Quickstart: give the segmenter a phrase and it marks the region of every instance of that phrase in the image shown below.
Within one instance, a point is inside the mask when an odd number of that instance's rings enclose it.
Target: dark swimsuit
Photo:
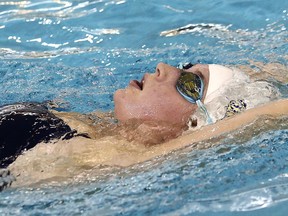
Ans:
[[[27,150],[33,147],[38,143],[43,142],[47,142],[53,139],[66,138],[70,138],[73,134],[71,128],[60,119],[50,112],[46,106],[42,104],[38,103],[16,103],[18,104],[7,105],[0,107],[0,168],[6,168],[10,164],[25,150]]]

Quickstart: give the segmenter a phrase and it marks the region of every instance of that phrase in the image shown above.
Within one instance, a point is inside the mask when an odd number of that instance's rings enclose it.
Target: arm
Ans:
[[[189,133],[168,142],[164,144],[154,147],[155,152],[158,152],[159,155],[161,151],[164,154],[176,149],[182,148],[199,142],[224,135],[228,133],[234,132],[235,130],[240,129],[247,125],[252,123],[261,117],[269,116],[270,117],[275,118],[283,116],[284,117],[288,117],[288,99],[282,99],[284,100],[275,101],[246,111],[242,113],[226,119],[219,121],[214,124],[205,126],[196,131]]]

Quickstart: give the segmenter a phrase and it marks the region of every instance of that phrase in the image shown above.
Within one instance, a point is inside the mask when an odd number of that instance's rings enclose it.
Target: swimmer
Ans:
[[[88,154],[85,148],[89,149],[89,153],[96,151],[93,158],[86,158],[90,165],[97,164],[128,166],[188,145],[192,143],[202,141],[235,130],[244,125],[253,122],[257,117],[265,115],[280,116],[288,116],[288,100],[278,100],[280,96],[278,91],[267,82],[259,82],[256,86],[252,83],[246,88],[247,76],[238,76],[238,71],[219,65],[183,64],[178,68],[162,63],[158,63],[154,74],[145,74],[141,81],[131,80],[127,88],[117,90],[114,95],[115,107],[114,111],[115,117],[119,122],[118,124],[109,123],[104,129],[96,131],[95,123],[102,123],[99,119],[106,119],[98,116],[50,111],[42,105],[27,103],[5,106],[0,109],[0,123],[6,131],[16,131],[9,122],[17,122],[20,114],[21,118],[19,131],[23,128],[31,128],[23,134],[17,131],[15,137],[10,136],[6,138],[4,134],[0,136],[5,142],[0,145],[6,154],[5,148],[15,148],[10,155],[1,156],[1,165],[4,169],[15,160],[23,151],[36,146],[43,151],[43,145],[35,145],[41,142],[50,142],[56,139],[54,148],[59,148],[68,155],[68,153],[78,158],[82,151]],[[126,152],[111,151],[117,145],[95,145],[96,140],[106,135],[110,136],[113,131],[130,141],[135,140],[147,144],[148,148],[152,144],[163,143],[152,147],[153,151],[137,146],[138,150],[125,144]],[[8,140],[16,139],[28,141],[28,145],[22,144],[18,146]],[[26,163],[22,161],[15,165],[9,166],[17,172],[22,172],[26,170],[17,169],[18,164],[23,167]],[[180,135],[190,127],[196,132],[186,135]],[[35,129],[30,125],[34,125],[34,121],[39,122],[39,128]],[[176,143],[172,141],[179,136]],[[28,121],[24,118],[33,119],[33,121]],[[117,136],[118,149],[120,142]],[[131,147],[135,156],[131,155]],[[59,144],[66,147],[63,150]],[[33,134],[40,135],[35,138]],[[268,103],[268,102],[277,100],[276,102]],[[262,97],[258,96],[260,92]],[[128,154],[130,158],[126,159]],[[45,176],[42,171],[41,175]]]

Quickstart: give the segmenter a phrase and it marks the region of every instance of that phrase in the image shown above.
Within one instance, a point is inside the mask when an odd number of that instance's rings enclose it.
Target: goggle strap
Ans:
[[[181,61],[178,66],[179,69],[183,70],[183,63]]]
[[[208,112],[206,108],[202,102],[200,101],[202,100],[197,100],[196,103],[199,108],[201,108],[201,110],[205,113],[206,117],[206,120],[208,124],[212,124],[213,122],[213,121]]]

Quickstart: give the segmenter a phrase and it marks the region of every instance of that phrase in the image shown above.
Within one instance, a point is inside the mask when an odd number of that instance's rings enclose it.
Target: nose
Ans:
[[[158,64],[156,68],[156,74],[159,76],[163,75],[167,75],[169,73],[179,74],[180,72],[181,71],[177,68],[170,65],[166,64],[162,62],[158,63]]]

